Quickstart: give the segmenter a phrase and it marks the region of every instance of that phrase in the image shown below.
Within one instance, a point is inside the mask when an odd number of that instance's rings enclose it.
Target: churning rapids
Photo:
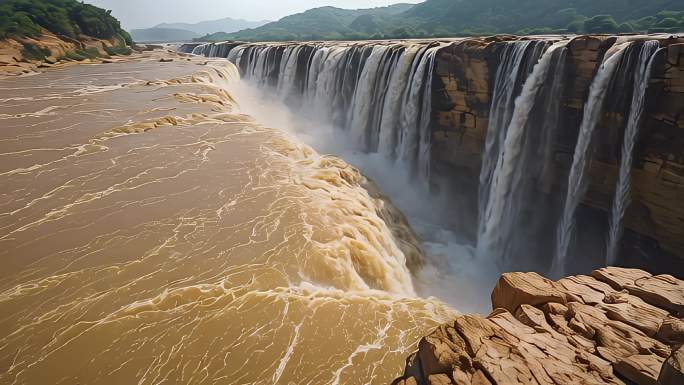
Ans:
[[[409,270],[420,262],[416,240],[401,216],[360,173],[338,158],[320,155],[284,131],[262,127],[240,112],[230,92],[238,78],[236,68],[227,62],[177,61],[160,65],[159,57],[147,55],[126,63],[72,67],[29,77],[4,80],[0,85],[2,207],[0,215],[0,251],[3,263],[0,299],[0,384],[310,383],[319,384],[384,383],[399,374],[405,356],[425,332],[455,313],[439,301],[417,298]]]
[[[111,384],[224,384],[381,384],[395,379],[421,336],[460,311],[487,311],[490,286],[500,273],[516,266],[510,255],[526,247],[515,226],[529,215],[550,159],[547,149],[560,114],[556,96],[561,88],[567,40],[550,37],[538,41],[507,41],[497,73],[479,185],[479,220],[476,243],[448,225],[459,219],[432,168],[433,75],[439,50],[450,42],[431,41],[291,44],[209,44],[193,47],[194,56],[156,52],[138,55],[127,62],[69,67],[33,76],[0,80],[0,197],[0,251],[4,264],[0,277],[0,383]],[[631,151],[638,131],[652,58],[658,52],[657,42],[617,42],[606,55],[592,85],[575,152],[550,257],[544,268],[563,275],[573,235],[575,212],[585,193],[590,143],[617,65],[627,58],[639,62],[621,173],[611,220],[610,250],[616,249],[629,194]],[[159,63],[160,55],[174,56],[173,62]]]
[[[561,98],[568,84],[565,72],[571,38],[552,36],[501,42],[496,71],[490,75],[493,86],[485,144],[480,171],[476,231],[474,239],[458,232],[459,212],[453,208],[458,197],[449,195],[448,180],[432,173],[432,141],[435,134],[435,94],[435,80],[436,57],[443,47],[470,44],[469,39],[434,41],[413,41],[282,43],[248,43],[230,42],[180,46],[180,50],[208,57],[223,57],[237,66],[244,80],[236,91],[251,116],[276,126],[286,127],[320,151],[337,154],[371,177],[405,214],[422,241],[425,263],[415,279],[420,295],[435,295],[462,310],[487,311],[487,294],[501,272],[529,268],[558,278],[573,270],[578,273],[572,249],[578,208],[586,195],[596,131],[612,88],[633,95],[621,155],[621,166],[605,245],[582,245],[582,249],[599,249],[594,253],[606,255],[597,264],[615,264],[623,231],[622,220],[630,199],[630,185],[634,146],[641,122],[651,71],[650,63],[662,49],[655,36],[615,37],[595,75],[585,105],[574,154],[563,185],[564,194],[549,195],[547,185],[553,166],[552,152],[562,117]]]

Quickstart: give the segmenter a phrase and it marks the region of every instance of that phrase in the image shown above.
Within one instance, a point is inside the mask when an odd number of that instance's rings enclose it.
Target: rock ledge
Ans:
[[[578,384],[684,385],[684,282],[668,275],[653,276],[641,270],[609,267],[594,271],[591,276],[572,276],[554,282],[534,273],[507,273],[501,277],[492,294],[493,311],[489,316],[463,315],[451,323],[443,325],[420,341],[417,352],[408,357],[404,375],[394,381],[394,385],[428,385]]]

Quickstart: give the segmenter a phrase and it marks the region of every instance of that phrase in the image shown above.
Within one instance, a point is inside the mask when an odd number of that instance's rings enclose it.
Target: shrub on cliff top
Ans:
[[[28,43],[24,43],[21,52],[24,58],[30,60],[35,60],[40,61],[44,60],[51,55],[51,50],[44,48]]]

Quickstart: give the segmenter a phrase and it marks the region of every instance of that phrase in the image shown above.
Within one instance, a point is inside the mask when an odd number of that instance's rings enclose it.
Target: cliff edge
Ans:
[[[541,384],[604,384],[679,385],[684,383],[684,282],[669,275],[654,276],[642,270],[610,267],[594,271],[591,275],[571,276],[554,282],[535,273],[507,273],[501,277],[492,293],[493,312],[489,316],[464,315],[449,323],[443,325],[420,341],[417,352],[408,357],[404,375],[394,381],[392,385]]]
[[[113,55],[128,55],[133,51],[128,47],[134,45],[131,37],[121,26],[120,22],[112,16],[110,11],[74,0],[34,0],[29,2],[21,0],[5,0],[0,3],[0,75],[20,75],[35,72],[40,68],[48,67],[58,62],[96,60],[100,58],[108,58]]]

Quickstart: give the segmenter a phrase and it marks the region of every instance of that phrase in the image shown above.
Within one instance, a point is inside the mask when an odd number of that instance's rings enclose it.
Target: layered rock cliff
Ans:
[[[649,85],[644,117],[636,144],[632,174],[632,202],[625,215],[625,226],[629,231],[626,243],[632,242],[652,255],[660,253],[684,257],[684,38],[673,36],[626,37],[582,36],[570,39],[566,58],[560,117],[552,148],[552,172],[546,174],[544,184],[549,195],[562,199],[584,109],[591,83],[608,50],[623,41],[658,40],[662,47],[653,63],[653,74]],[[501,65],[501,51],[508,41],[531,39],[512,36],[498,36],[493,38],[458,41],[440,50],[437,58],[433,103],[435,118],[432,142],[433,167],[443,180],[457,180],[461,191],[470,185],[471,194],[465,198],[475,198],[490,117],[496,71]],[[585,207],[596,209],[594,217],[606,222],[615,192],[627,111],[632,90],[628,87],[611,89],[593,141],[592,160],[589,173],[591,182],[584,200]],[[624,67],[622,76],[631,76],[635,70]],[[622,84],[629,85],[632,79],[623,79]]]
[[[440,327],[420,341],[417,351],[407,359],[404,374],[392,384],[399,385],[542,384],[604,384],[673,385],[684,384],[684,378],[684,282],[669,275],[654,276],[641,270],[610,267],[594,271],[591,275],[573,276],[554,282],[534,273],[508,273],[501,277],[492,293],[493,312],[486,317],[466,315]]]
[[[684,144],[682,56],[684,37],[665,35],[604,36],[506,36],[438,40],[282,43],[251,43],[229,42],[181,46],[179,50],[209,57],[224,57],[236,64],[245,79],[283,99],[295,112],[334,125],[356,151],[380,154],[441,196],[450,218],[439,224],[459,235],[459,241],[475,247],[482,258],[496,261],[499,271],[548,269],[555,278],[608,265],[637,267],[684,276]]]

